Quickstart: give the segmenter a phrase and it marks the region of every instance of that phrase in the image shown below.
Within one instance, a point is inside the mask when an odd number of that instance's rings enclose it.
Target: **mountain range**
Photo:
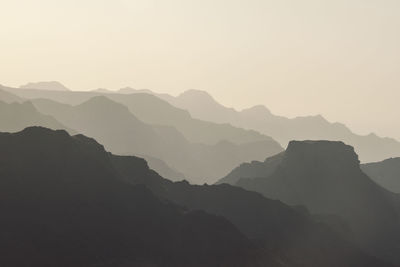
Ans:
[[[150,169],[143,159],[130,156],[116,156],[107,152],[94,140],[81,135],[71,136],[65,131],[56,131],[33,126],[17,133],[0,133],[0,196],[3,219],[0,223],[0,244],[3,252],[0,256],[0,261],[8,266],[207,266],[379,266],[391,266],[359,250],[356,246],[340,237],[326,225],[312,221],[310,216],[278,201],[269,200],[256,193],[249,192],[229,185],[193,186],[185,182],[169,182]],[[250,235],[259,236],[258,240],[250,239]],[[188,203],[187,208],[179,204]],[[207,211],[201,211],[198,207],[203,207]]]
[[[126,87],[115,93],[111,91],[103,92],[80,93],[74,96],[57,92],[50,93],[37,90],[12,90],[19,96],[29,98],[49,98],[63,103],[76,104],[82,102],[95,94],[106,94],[115,101],[125,104],[137,117],[148,123],[174,126],[179,131],[190,141],[214,144],[222,139],[226,139],[235,142],[246,142],[262,138],[255,133],[260,133],[266,136],[270,136],[285,148],[290,140],[321,140],[342,141],[354,147],[362,162],[373,162],[400,156],[400,142],[392,138],[380,137],[375,134],[361,135],[354,133],[342,123],[331,123],[320,115],[289,118],[275,115],[263,105],[259,105],[239,111],[226,107],[219,103],[205,91],[195,90],[188,90],[176,97],[166,94],[159,94],[147,89],[137,89]],[[244,129],[255,130],[254,134],[233,135],[234,131],[230,131],[227,124]],[[209,134],[205,134],[209,122],[222,124]],[[135,93],[139,96],[125,99],[120,95],[131,95]],[[158,107],[157,111],[150,112],[147,107]],[[166,113],[165,117],[157,116],[158,112]],[[145,108],[139,103],[146,103]],[[158,100],[148,96],[155,96]],[[165,102],[170,103],[168,107]],[[200,131],[203,135],[199,136]],[[160,99],[165,101],[158,101]]]
[[[80,135],[71,137],[64,131],[53,131],[43,128],[28,128],[21,132],[13,134],[0,134],[0,187],[1,211],[3,218],[0,223],[0,245],[2,249],[0,260],[2,266],[203,266],[253,266],[249,255],[254,256],[257,262],[257,252],[251,252],[253,246],[249,240],[224,218],[198,211],[189,211],[172,203],[159,199],[143,186],[133,186],[123,180],[110,162],[110,155],[104,151],[103,147],[93,140]]]
[[[382,138],[372,133],[368,135],[359,135],[354,133],[342,123],[330,123],[320,115],[314,116],[297,117],[292,119],[275,115],[263,105],[256,106],[240,111],[222,105],[206,92],[197,90],[188,90],[176,97],[164,94],[155,94],[159,97],[167,101],[174,106],[187,110],[195,118],[217,123],[228,123],[234,126],[246,129],[252,129],[269,136],[276,140],[285,148],[290,140],[321,140],[342,141],[354,147],[359,155],[362,162],[367,162],[378,161],[392,157],[400,156],[400,142],[391,138]]]
[[[32,99],[50,99],[64,104],[77,105],[89,100],[95,96],[100,96],[104,95],[110,99],[126,106],[137,118],[146,123],[160,125],[173,126],[187,138],[191,142],[210,144],[214,144],[220,141],[230,141],[238,144],[242,143],[265,140],[273,141],[274,140],[270,137],[253,130],[247,130],[233,126],[227,123],[214,123],[192,118],[188,111],[173,106],[167,102],[154,95],[146,93],[133,93],[129,94],[117,93],[112,94],[108,93],[72,91],[59,91],[37,90],[16,88],[2,87],[1,89],[12,93],[27,100]]]
[[[127,87],[115,92],[104,89],[87,92],[76,92],[63,89],[51,90],[53,84],[45,82],[42,89],[39,84],[23,88],[0,87],[0,201],[0,210],[4,217],[0,229],[1,265],[12,266],[211,266],[274,266],[279,267],[338,266],[400,266],[400,231],[399,158],[392,158],[377,162],[360,164],[360,160],[381,159],[397,152],[397,140],[356,135],[343,125],[330,123],[320,116],[290,119],[273,115],[263,105],[240,111],[224,107],[205,92],[190,90],[177,97]],[[309,136],[319,140],[304,140]],[[275,139],[286,147],[286,151]]]
[[[20,131],[29,126],[41,126],[53,129],[65,129],[74,134],[74,131],[65,126],[59,122],[51,116],[40,113],[30,102],[19,103],[15,102],[11,103],[5,103],[0,100],[0,131],[5,132],[15,132]]]
[[[65,129],[71,132],[79,132],[95,138],[101,142],[111,151],[118,154],[131,155],[141,155],[149,159],[150,165],[163,175],[173,180],[180,180],[185,178],[197,183],[213,183],[219,177],[228,173],[233,167],[241,162],[253,159],[261,159],[281,151],[280,145],[272,141],[257,141],[249,143],[237,144],[227,141],[221,141],[214,145],[189,142],[184,136],[173,127],[152,125],[144,123],[135,117],[126,107],[103,96],[97,96],[77,106],[72,106],[45,99],[39,99],[21,104],[13,103],[0,105],[3,111],[0,117],[0,129],[11,132],[21,130],[26,127],[35,125],[48,127],[54,129]]]
[[[227,176],[221,179],[218,183],[227,182],[242,187],[248,190],[259,192],[269,198],[280,200],[290,205],[303,205],[313,213],[339,216],[347,223],[351,231],[352,240],[373,254],[397,263],[400,261],[398,252],[400,247],[400,195],[391,192],[378,185],[361,170],[358,157],[353,148],[341,142],[327,141],[291,141],[286,151],[264,161],[244,164],[235,169]]]

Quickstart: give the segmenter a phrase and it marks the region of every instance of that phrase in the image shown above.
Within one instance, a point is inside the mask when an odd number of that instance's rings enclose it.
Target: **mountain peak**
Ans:
[[[256,105],[247,109],[242,110],[242,112],[250,113],[264,114],[270,115],[272,114],[270,110],[266,107],[263,105]]]
[[[351,165],[355,167],[359,166],[359,161],[358,156],[355,152],[353,147],[345,144],[340,141],[326,141],[322,140],[318,141],[307,140],[305,141],[290,141],[286,150],[284,162],[289,163],[302,164],[306,164],[308,163],[316,167],[318,164],[339,165],[344,165],[348,166]]]
[[[126,107],[116,102],[105,96],[101,95],[98,96],[95,96],[86,101],[79,105],[80,106],[95,106],[100,108],[101,107]]]
[[[99,88],[92,90],[93,92],[106,93],[112,93],[114,92],[110,90],[105,88]]]
[[[37,126],[29,126],[31,127],[27,127],[18,133],[17,134],[25,136],[44,136],[42,137],[57,136],[63,138],[67,137],[71,137],[70,136],[67,131],[63,130],[53,130],[45,127]]]
[[[214,98],[207,92],[202,90],[192,89],[190,89],[185,91],[178,96],[178,98],[185,99],[190,99],[199,101],[199,100],[212,102],[216,102]]]
[[[77,106],[80,110],[89,110],[93,112],[97,112],[98,116],[100,114],[109,114],[110,112],[114,114],[128,114],[133,116],[129,111],[127,107],[122,104],[116,102],[105,96],[101,95],[100,96],[96,96],[91,98],[85,102]]]
[[[59,91],[70,91],[69,89],[59,82],[57,81],[44,81],[40,82],[33,82],[25,84],[20,86],[21,89],[35,89],[40,90]]]
[[[152,94],[153,92],[151,90],[147,89],[137,89],[130,87],[125,87],[120,89],[119,88],[118,93],[124,94],[141,93],[145,93]]]

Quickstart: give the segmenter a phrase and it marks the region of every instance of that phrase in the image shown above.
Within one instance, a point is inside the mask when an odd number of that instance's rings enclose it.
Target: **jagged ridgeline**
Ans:
[[[94,140],[81,135],[70,136],[66,131],[56,131],[39,127],[31,127],[17,133],[0,133],[0,211],[2,215],[0,231],[2,252],[0,258],[1,266],[350,266],[391,266],[363,252],[353,244],[343,239],[327,226],[313,221],[307,213],[290,207],[280,202],[267,199],[258,194],[228,185],[198,186],[182,182],[172,182],[161,177],[149,168],[144,160],[133,156],[116,156],[107,152]]]
[[[4,118],[0,123],[1,130],[11,132],[35,125],[49,127],[53,129],[66,129],[71,133],[78,132],[94,138],[100,142],[110,151],[117,154],[134,155],[140,155],[150,160],[150,164],[158,171],[169,178],[175,180],[183,177],[194,183],[213,183],[220,177],[227,174],[231,169],[242,162],[255,159],[260,160],[279,152],[283,150],[279,144],[269,137],[256,132],[233,127],[227,124],[217,124],[193,119],[186,111],[175,108],[166,102],[154,96],[146,94],[108,94],[103,96],[96,93],[85,92],[50,91],[27,89],[14,89],[14,92],[23,92],[29,97],[47,97],[66,102],[77,102],[81,104],[65,104],[49,99],[33,99],[29,101],[35,107],[28,110],[28,103],[3,105],[5,110],[10,110],[3,114]],[[60,125],[49,124],[49,118],[44,120],[45,115],[50,116]],[[38,114],[34,119],[31,114]],[[8,126],[10,122],[17,125]]]

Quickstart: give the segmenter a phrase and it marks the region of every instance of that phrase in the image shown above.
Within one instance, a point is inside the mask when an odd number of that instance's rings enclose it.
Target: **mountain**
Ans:
[[[111,162],[112,155],[106,152],[102,146],[92,139],[79,135],[71,137],[64,131],[54,131],[44,128],[34,127],[15,134],[0,133],[0,209],[2,216],[0,224],[0,245],[2,249],[0,260],[1,266],[174,266],[256,266],[260,260],[262,266],[268,263],[252,243],[224,218],[201,211],[192,211],[158,198],[142,185],[135,186],[125,181],[116,170]]]
[[[351,130],[341,123],[330,123],[320,115],[314,116],[298,117],[291,119],[273,114],[265,107],[261,105],[239,111],[223,106],[213,99],[207,92],[196,90],[189,90],[176,97],[157,95],[176,107],[188,110],[193,117],[199,119],[216,123],[229,123],[234,126],[246,129],[252,129],[269,136],[276,140],[285,147],[292,140],[323,140],[342,141],[354,147],[359,155],[362,162],[369,162],[382,160],[391,157],[400,156],[400,143],[394,139],[390,138],[381,138],[374,134],[365,135],[360,135],[354,134]]]
[[[118,93],[124,94],[141,93],[151,93],[151,91],[147,89],[136,89],[129,87],[125,87],[120,89],[119,88]]]
[[[267,140],[242,144],[238,145],[227,141],[221,141],[214,145],[189,142],[184,136],[173,127],[147,124],[137,118],[123,105],[103,96],[97,96],[81,104],[74,106],[67,105],[44,99],[32,100],[36,108],[43,113],[51,115],[68,127],[75,129],[81,133],[94,138],[105,145],[106,149],[116,154],[131,155],[144,155],[164,161],[167,165],[181,173],[191,181],[197,183],[214,183],[218,177],[225,175],[235,166],[241,162],[253,159],[262,159],[282,150],[276,142]],[[152,167],[173,180],[179,180],[184,177],[170,177],[175,173],[167,172],[166,165],[155,164],[154,160],[150,160]]]
[[[178,181],[187,180],[187,179],[184,174],[175,169],[174,169],[167,164],[167,163],[160,159],[149,156],[143,155],[138,155],[143,158],[144,158],[151,169],[155,170],[163,177],[172,181]]]
[[[53,129],[65,129],[72,133],[75,132],[59,122],[51,116],[42,114],[34,107],[32,103],[28,101],[23,103],[14,103],[8,104],[4,102],[0,101],[0,131],[5,132],[15,132],[20,131],[29,126],[41,126]]]
[[[43,82],[38,82],[28,83],[19,87],[22,89],[34,89],[41,90],[60,91],[69,91],[69,89],[59,82],[55,81],[41,81]]]
[[[263,197],[260,194],[225,184],[221,185],[192,185],[185,181],[177,182],[172,182],[161,177],[155,172],[149,169],[144,161],[135,157],[123,156],[112,156],[112,161],[115,167],[125,179],[133,184],[143,184],[158,196],[193,210],[200,209],[210,213],[225,217],[250,238],[254,240],[268,252],[266,253],[274,258],[278,258],[283,266],[381,266],[385,264],[364,254],[351,243],[342,239],[339,235],[319,220],[318,224],[314,222],[314,216],[310,216],[304,209],[294,208],[285,205],[279,201],[270,200]]]
[[[183,134],[185,138],[192,142],[208,144],[213,145],[224,140],[239,144],[242,143],[260,141],[267,141],[276,142],[270,137],[259,133],[253,130],[245,130],[226,123],[213,123],[192,118],[189,112],[175,107],[158,97],[148,93],[114,94],[94,92],[85,92],[33,90],[13,88],[9,91],[27,99],[36,99],[41,98],[48,99],[67,104],[74,105],[80,104],[95,96],[105,95],[109,98],[128,107],[129,109],[137,118],[146,123],[173,127]],[[138,92],[134,89],[129,88],[129,91]]]
[[[112,93],[114,92],[108,89],[102,88],[97,88],[99,89],[92,90],[92,92],[105,93]]]
[[[383,189],[362,172],[360,168],[358,157],[353,148],[341,142],[319,141],[292,141],[284,153],[274,160],[266,161],[265,166],[266,171],[264,175],[259,167],[260,163],[254,164],[255,168],[251,166],[239,167],[231,173],[239,173],[243,177],[235,184],[249,190],[260,192],[265,196],[274,199],[278,199],[290,205],[302,205],[308,208],[312,214],[329,214],[340,216],[350,226],[353,238],[352,239],[371,253],[382,258],[390,260],[398,264],[400,263],[399,251],[400,243],[400,196]]]
[[[13,94],[8,91],[7,88],[1,85],[0,86],[0,101],[7,103],[11,103],[15,102],[19,103],[24,102],[24,99]]]
[[[285,154],[283,152],[268,158],[264,162],[254,160],[249,163],[245,162],[245,163],[240,164],[240,166],[231,171],[227,176],[218,180],[216,184],[221,184],[226,183],[234,185],[241,179],[259,177],[266,177],[270,175],[274,172],[281,162]]]
[[[400,158],[392,158],[379,162],[369,163],[361,165],[361,169],[370,177],[377,183],[388,190],[396,193],[400,193]]]

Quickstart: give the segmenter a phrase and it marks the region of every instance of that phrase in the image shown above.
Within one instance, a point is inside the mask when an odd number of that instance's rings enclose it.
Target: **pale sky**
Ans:
[[[89,90],[101,87],[114,90],[127,86],[150,89],[175,95],[187,89],[199,89],[208,91],[221,103],[239,109],[262,103],[277,114],[292,117],[300,115],[321,114],[331,121],[344,122],[358,133],[374,132],[383,136],[400,137],[400,1],[396,0],[228,0],[78,0],[0,0],[0,85],[17,86],[30,82],[56,80],[74,90]]]

